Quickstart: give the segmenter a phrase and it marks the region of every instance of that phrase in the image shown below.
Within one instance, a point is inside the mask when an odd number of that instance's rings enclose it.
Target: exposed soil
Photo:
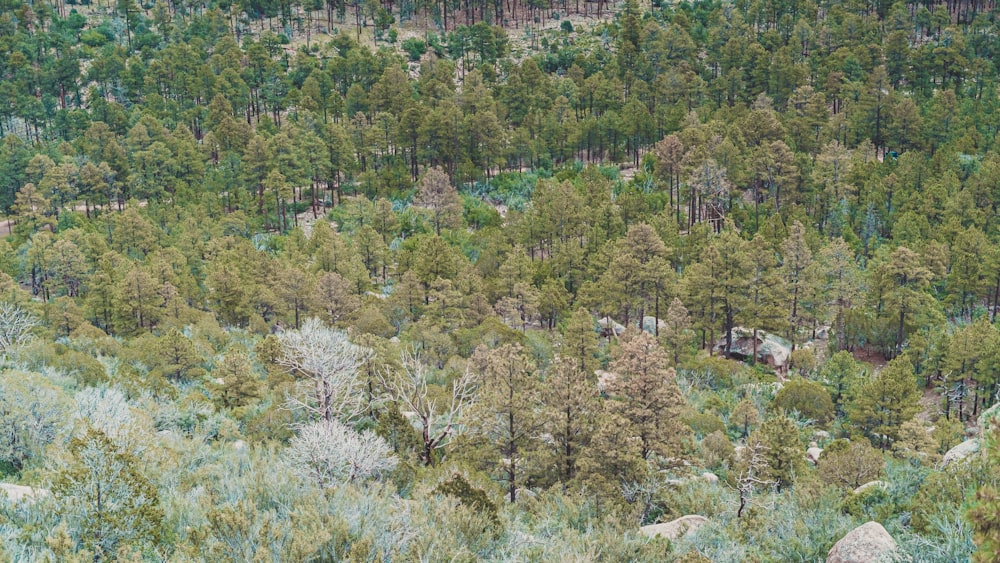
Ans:
[[[856,349],[851,351],[855,360],[867,363],[873,365],[877,370],[882,368],[888,363],[885,357],[882,353],[866,348]]]

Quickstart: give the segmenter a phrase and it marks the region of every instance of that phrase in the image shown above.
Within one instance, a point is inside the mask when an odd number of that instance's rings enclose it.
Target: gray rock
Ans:
[[[1000,418],[1000,402],[983,411],[978,417],[977,422],[980,432],[984,434],[995,424],[998,418]]]
[[[709,472],[705,472],[701,474],[701,478],[706,481],[714,484],[719,482],[719,478],[716,474]]]
[[[605,317],[598,319],[597,323],[601,330],[602,336],[606,337],[611,336],[619,336],[625,331],[625,327],[608,317]]]
[[[699,515],[687,515],[670,522],[644,526],[640,529],[640,533],[650,538],[661,536],[671,541],[675,540],[694,532],[701,527],[710,522],[707,518]]]
[[[887,484],[880,480],[875,480],[861,485],[854,489],[853,493],[858,494],[876,487],[883,489],[883,490],[887,488]]]
[[[826,563],[875,563],[888,561],[896,550],[897,544],[880,523],[870,521],[852,530],[833,546],[827,556]]]
[[[974,438],[963,442],[949,450],[942,458],[942,466],[945,467],[952,463],[960,461],[979,451],[979,440]]]
[[[50,492],[45,489],[38,489],[26,486],[4,483],[0,483],[0,493],[6,496],[12,503],[27,502],[31,502],[49,496]]]

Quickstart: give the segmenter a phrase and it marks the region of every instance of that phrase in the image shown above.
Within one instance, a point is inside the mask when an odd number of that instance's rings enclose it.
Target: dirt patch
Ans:
[[[851,350],[851,352],[855,360],[873,365],[877,370],[882,368],[888,363],[884,355],[880,352],[865,348]]]
[[[920,402],[921,410],[916,416],[919,420],[926,422],[931,422],[939,417],[941,413],[941,408],[942,398],[940,394],[933,389],[924,389]]]

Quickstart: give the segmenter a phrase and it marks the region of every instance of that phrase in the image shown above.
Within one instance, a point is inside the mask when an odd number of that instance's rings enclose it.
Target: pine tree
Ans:
[[[789,336],[794,351],[798,333],[803,329],[812,327],[816,317],[815,309],[818,286],[818,280],[811,250],[805,239],[805,227],[797,221],[792,224],[788,236],[781,246],[782,262],[782,271],[788,286],[787,312],[790,328]]]
[[[895,249],[886,261],[872,269],[872,274],[881,284],[880,289],[883,293],[889,311],[897,314],[897,325],[895,347],[895,355],[902,353],[906,332],[907,321],[928,301],[928,296],[924,291],[930,284],[934,274],[925,265],[919,254],[903,246]]]
[[[248,356],[245,351],[238,347],[234,346],[225,352],[220,363],[212,371],[211,375],[215,381],[215,385],[210,386],[215,402],[223,408],[232,409],[244,407],[263,396],[263,382],[255,372]]]
[[[53,477],[53,494],[61,508],[60,513],[83,546],[93,552],[95,561],[113,560],[121,547],[157,541],[163,516],[155,486],[138,470],[139,462],[132,454],[121,450],[102,432],[89,427],[83,435],[70,441],[69,450],[74,459]]]
[[[912,366],[907,359],[902,357],[893,360],[871,379],[861,384],[848,411],[851,422],[858,426],[872,441],[874,445],[884,451],[889,449],[898,436],[901,425],[919,412],[921,394],[916,384]]]
[[[749,443],[760,443],[767,447],[763,455],[766,462],[768,480],[775,483],[779,491],[793,484],[795,479],[796,473],[802,466],[802,446],[798,430],[794,423],[784,415],[780,415],[767,420],[749,439]]]
[[[828,391],[838,414],[843,414],[845,405],[850,399],[850,395],[855,388],[857,382],[865,373],[865,367],[855,360],[849,351],[841,351],[833,355],[820,367],[818,380]]]
[[[553,452],[556,460],[557,474],[564,485],[575,478],[577,473],[577,461],[582,450],[588,446],[594,431],[595,420],[599,406],[597,388],[590,373],[585,371],[581,372],[574,358],[561,356],[549,367],[542,393],[542,399],[548,412],[546,428],[553,438]]]
[[[479,374],[480,386],[473,413],[470,418],[480,439],[484,441],[491,456],[482,462],[491,472],[495,472],[505,487],[510,503],[516,502],[518,489],[527,483],[538,432],[544,421],[539,418],[540,392],[535,365],[520,345],[506,344],[494,349],[478,348],[470,360],[474,370]]]
[[[747,318],[752,322],[754,344],[753,357],[755,362],[757,358],[757,334],[760,329],[779,333],[788,327],[788,322],[784,312],[783,304],[786,298],[787,290],[784,279],[778,267],[777,252],[762,234],[758,233],[749,244],[751,256],[751,276],[749,282],[749,301]]]
[[[842,238],[836,238],[829,242],[820,252],[820,263],[824,279],[823,288],[826,303],[832,306],[834,313],[834,321],[836,332],[836,346],[839,351],[846,350],[848,345],[846,333],[846,315],[859,295],[860,273],[855,260],[854,253]]]
[[[674,380],[675,372],[668,368],[669,359],[654,337],[645,332],[629,329],[621,337],[620,346],[610,367],[617,377],[609,392],[613,396],[612,410],[628,421],[633,432],[640,440],[640,454],[646,459],[655,454],[668,463],[676,463],[683,453],[688,433],[679,417],[684,401]]]
[[[734,424],[740,429],[742,438],[746,439],[749,435],[750,428],[758,423],[760,417],[758,409],[750,399],[742,399],[734,408],[730,416],[730,422]]]
[[[753,304],[748,291],[752,280],[753,264],[749,244],[731,229],[727,229],[711,244],[718,249],[720,290],[718,296],[725,340],[724,355],[728,358],[732,350],[733,329],[740,323],[751,319],[750,315],[753,311]]]
[[[988,484],[979,488],[975,496],[975,501],[968,510],[967,517],[974,533],[973,540],[977,548],[972,555],[972,560],[976,563],[994,563],[1000,559],[1000,491],[997,486]],[[998,462],[997,435],[998,430],[994,429],[990,441],[991,445],[986,451],[989,466],[996,467]]]
[[[457,191],[451,184],[447,175],[438,166],[427,170],[418,185],[418,191],[415,201],[417,205],[428,208],[431,212],[435,233],[440,237],[442,227],[453,228],[461,224],[462,203]]]
[[[688,311],[679,298],[675,297],[671,302],[667,310],[664,320],[664,327],[660,334],[660,338],[662,339],[675,367],[680,365],[681,358],[690,353],[689,349],[695,336],[691,329],[691,320]]]

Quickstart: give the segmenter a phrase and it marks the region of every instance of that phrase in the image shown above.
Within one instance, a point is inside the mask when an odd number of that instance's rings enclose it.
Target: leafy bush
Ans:
[[[434,490],[437,493],[454,497],[462,504],[485,516],[493,525],[499,525],[498,510],[496,504],[491,501],[485,491],[472,486],[460,473],[454,473],[451,478],[437,486]]]
[[[795,378],[785,383],[775,396],[773,403],[773,408],[787,412],[798,412],[801,416],[814,421],[820,426],[824,426],[832,420],[834,415],[834,406],[827,390],[820,384],[800,378]]]
[[[683,422],[689,426],[699,438],[716,432],[725,433],[725,424],[718,416],[708,413],[690,412],[683,417]]]
[[[420,38],[416,37],[412,37],[405,40],[401,43],[401,47],[407,54],[410,61],[414,62],[419,61],[422,56],[426,53],[428,47],[427,42]]]

